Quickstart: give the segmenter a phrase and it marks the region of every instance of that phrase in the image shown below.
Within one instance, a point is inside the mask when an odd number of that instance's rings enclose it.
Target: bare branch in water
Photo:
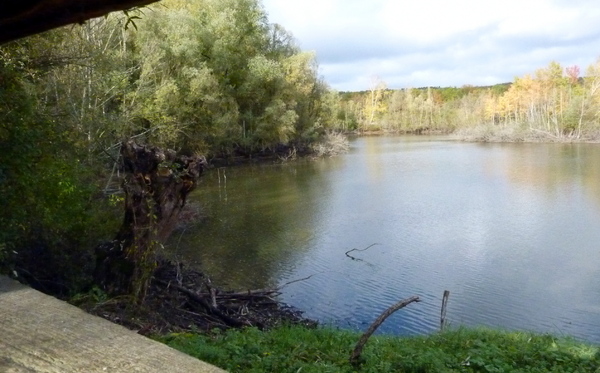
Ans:
[[[294,283],[307,280],[318,274],[322,273],[323,272],[319,272],[308,276],[304,278],[293,280],[288,282],[277,288],[277,290],[280,290],[286,286]]]
[[[357,249],[355,248],[345,252],[345,255],[353,260],[362,261],[363,261],[363,259],[357,258],[353,256],[352,256],[348,254],[354,251],[365,251],[369,249],[374,246],[379,245],[378,243],[374,243],[363,249]]]
[[[412,297],[402,300],[385,310],[369,327],[366,332],[362,335],[354,349],[350,357],[350,362],[356,369],[361,363],[361,354],[364,346],[367,342],[369,338],[376,330],[385,320],[387,318],[395,312],[404,307],[414,302],[420,302],[420,298],[417,296],[412,296]]]

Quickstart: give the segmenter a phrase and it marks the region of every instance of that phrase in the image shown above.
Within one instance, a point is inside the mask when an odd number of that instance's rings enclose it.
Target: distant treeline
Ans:
[[[513,137],[506,140],[518,140],[533,136],[551,139],[573,139],[594,138],[598,136],[600,129],[600,61],[589,66],[584,77],[580,76],[580,68],[576,66],[564,68],[556,62],[551,62],[548,66],[523,77],[516,78],[514,82],[490,86],[434,87],[395,90],[387,89],[383,81],[375,82],[370,90],[359,92],[341,92],[337,128],[347,131],[384,131],[417,133],[466,131],[505,132],[508,128]]]

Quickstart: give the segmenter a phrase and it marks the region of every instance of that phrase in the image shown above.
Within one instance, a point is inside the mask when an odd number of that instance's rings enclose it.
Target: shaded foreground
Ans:
[[[600,372],[600,347],[584,344],[570,339],[524,332],[509,332],[484,329],[466,329],[460,328],[428,336],[410,337],[374,336],[367,344],[363,354],[365,361],[360,371],[367,372]],[[265,332],[252,328],[208,335],[178,334],[157,338],[167,345],[233,372],[355,372],[347,359],[359,335],[349,331],[319,328],[315,329],[294,326],[282,327]]]

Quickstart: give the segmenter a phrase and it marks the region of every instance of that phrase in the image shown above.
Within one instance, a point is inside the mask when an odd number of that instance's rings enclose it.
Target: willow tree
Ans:
[[[143,301],[157,262],[157,250],[174,229],[179,219],[179,215],[186,203],[188,194],[194,189],[206,163],[202,157],[177,156],[174,151],[166,150],[154,146],[140,145],[131,140],[121,143],[120,155],[121,168],[124,173],[122,185],[125,194],[124,209],[124,217],[120,230],[112,242],[98,246],[96,250],[96,267],[94,276],[96,283],[112,294],[129,294],[138,302]]]
[[[270,24],[263,8],[258,0],[201,0],[193,2],[170,0],[155,8],[137,22],[138,28],[131,41],[133,53],[132,58],[138,68],[131,80],[133,89],[124,97],[122,106],[149,131],[150,138],[154,143],[182,148],[189,151],[228,153],[238,150],[253,152],[296,141],[324,123],[321,118],[326,111],[321,110],[326,89],[318,80],[314,55],[300,51],[291,35],[279,25]]]

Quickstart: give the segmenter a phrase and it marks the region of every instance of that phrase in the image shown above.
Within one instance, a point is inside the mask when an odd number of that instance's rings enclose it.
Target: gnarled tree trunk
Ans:
[[[164,150],[157,147],[137,144],[133,141],[123,142],[121,149],[121,165],[124,176],[122,187],[125,193],[125,213],[122,225],[114,240],[96,248],[96,268],[94,276],[97,284],[111,294],[131,294],[136,302],[143,301],[150,278],[156,265],[156,248],[169,236],[176,224],[189,192],[193,190],[206,164],[203,157],[177,156],[174,151]]]

